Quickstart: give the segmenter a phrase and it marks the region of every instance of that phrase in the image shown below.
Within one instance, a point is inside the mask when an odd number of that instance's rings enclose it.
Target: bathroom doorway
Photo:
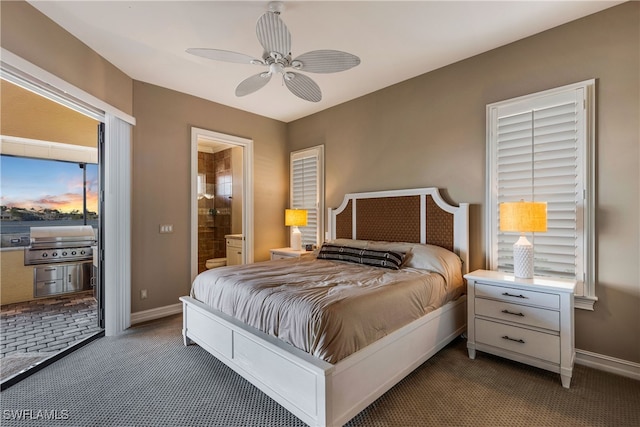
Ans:
[[[192,129],[191,154],[191,270],[192,279],[201,272],[207,269],[225,265],[249,263],[253,261],[253,223],[252,140],[193,127]]]

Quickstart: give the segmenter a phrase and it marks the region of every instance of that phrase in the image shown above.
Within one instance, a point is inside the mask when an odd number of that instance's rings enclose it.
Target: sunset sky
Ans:
[[[67,213],[75,210],[82,211],[83,191],[82,179],[83,175],[82,169],[75,163],[5,156],[0,156],[0,205],[38,210],[47,209],[55,209]],[[97,165],[89,164],[87,168],[87,210],[97,212],[97,207],[98,174]]]

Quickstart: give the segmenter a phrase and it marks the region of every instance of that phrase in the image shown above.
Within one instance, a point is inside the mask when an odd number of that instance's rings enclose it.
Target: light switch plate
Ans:
[[[159,227],[160,232],[161,234],[172,233],[173,231],[173,225],[171,224],[161,224]]]

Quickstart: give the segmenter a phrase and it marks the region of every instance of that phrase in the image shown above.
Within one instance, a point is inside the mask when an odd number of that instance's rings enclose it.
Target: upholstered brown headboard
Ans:
[[[458,254],[463,261],[463,272],[468,272],[469,227],[468,212],[468,203],[462,203],[457,207],[449,204],[443,200],[437,188],[427,188],[346,194],[342,204],[337,209],[329,209],[329,234],[331,239],[339,238],[399,242],[426,243],[444,247]]]

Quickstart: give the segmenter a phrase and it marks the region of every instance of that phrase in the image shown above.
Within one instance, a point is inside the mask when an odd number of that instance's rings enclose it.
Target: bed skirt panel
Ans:
[[[185,345],[195,342],[272,398],[307,424],[314,426],[340,426],[347,422],[466,329],[466,297],[464,296],[402,328],[333,365],[312,356],[294,347],[245,324],[190,297],[180,297],[183,304],[183,333]]]

